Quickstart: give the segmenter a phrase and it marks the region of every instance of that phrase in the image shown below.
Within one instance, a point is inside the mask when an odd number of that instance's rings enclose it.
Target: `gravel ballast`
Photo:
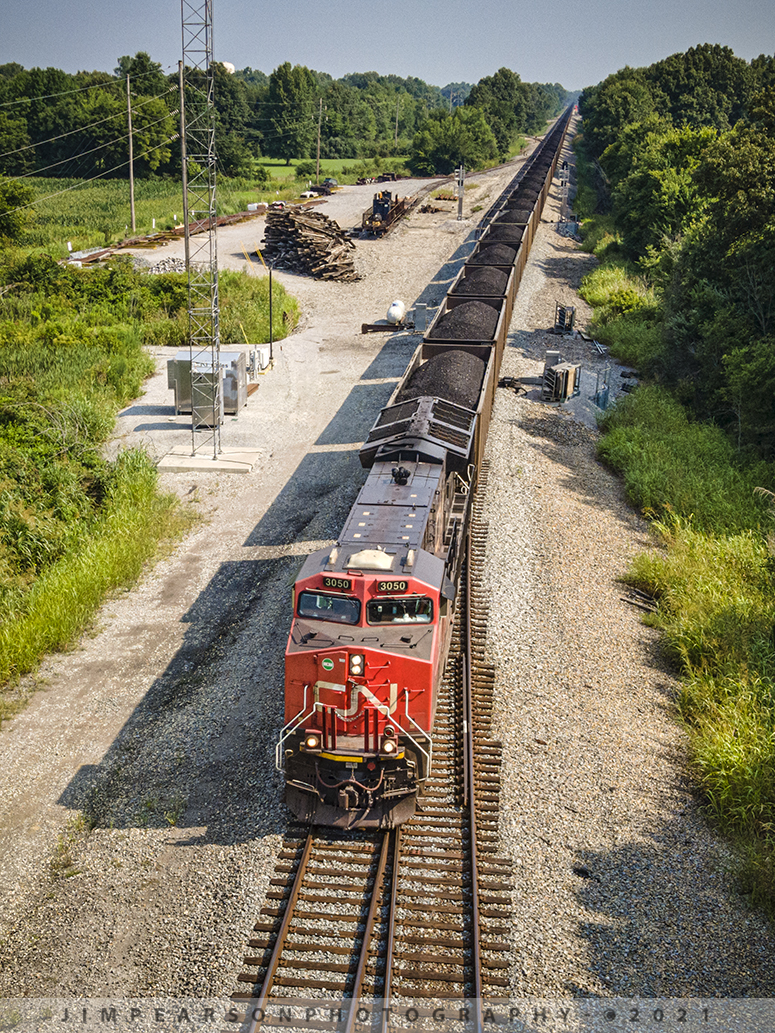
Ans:
[[[197,503],[208,519],[133,589],[110,600],[76,651],[46,661],[29,706],[0,731],[0,991],[3,996],[222,996],[231,993],[267,890],[287,822],[273,750],[282,721],[282,655],[289,625],[288,590],[305,555],[334,541],[364,478],[357,450],[418,346],[419,334],[359,335],[360,323],[378,320],[396,297],[437,306],[474,245],[475,214],[466,209],[466,222],[417,213],[382,240],[356,243],[357,284],[335,284],[276,274],[301,303],[305,320],[296,334],[275,345],[275,362],[244,412],[223,426],[227,447],[260,449],[260,460],[250,475],[164,474],[164,485]],[[737,892],[730,851],[703,816],[688,772],[685,737],[674,719],[676,684],[654,633],[626,601],[619,579],[636,552],[652,547],[646,526],[626,504],[621,484],[594,458],[597,436],[590,387],[611,363],[579,338],[550,335],[556,303],[575,305],[577,327],[590,315],[575,289],[594,261],[546,220],[538,230],[512,318],[501,373],[518,378],[521,391],[498,390],[487,444],[491,467],[485,505],[489,528],[486,574],[491,596],[487,651],[496,668],[494,732],[504,743],[500,852],[513,858],[510,992],[541,997],[773,996],[775,956],[771,929]],[[186,417],[176,417],[166,382],[167,353],[159,351],[157,373],[144,396],[121,416],[114,445],[143,443],[157,456],[191,441]],[[541,403],[539,379],[548,346],[583,365],[582,395],[563,409]],[[261,237],[248,223],[219,236],[219,254],[226,265],[245,267],[240,245]],[[467,205],[499,197],[515,170],[479,179]],[[543,220],[560,219],[556,180]],[[373,186],[351,200],[353,223]]]

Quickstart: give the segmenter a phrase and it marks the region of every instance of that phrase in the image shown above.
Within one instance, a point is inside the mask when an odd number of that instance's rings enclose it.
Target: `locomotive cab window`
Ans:
[[[300,593],[298,600],[298,615],[303,617],[356,625],[360,620],[361,605],[358,599],[342,596],[330,595],[313,591],[305,590]]]
[[[431,623],[433,619],[433,603],[430,598],[417,596],[398,598],[380,598],[372,600],[367,603],[367,620],[369,624],[414,623]]]

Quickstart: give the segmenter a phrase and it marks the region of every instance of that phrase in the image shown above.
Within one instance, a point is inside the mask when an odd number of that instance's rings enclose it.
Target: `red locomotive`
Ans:
[[[426,395],[385,408],[360,455],[371,471],[335,547],[309,556],[294,585],[294,617],[286,653],[285,726],[278,748],[278,762],[285,762],[287,804],[298,817],[322,824],[349,827],[390,827],[412,816],[418,792],[432,768],[435,708],[452,626],[457,577],[470,496],[470,480],[480,412]],[[480,392],[491,402],[492,365],[478,359]]]
[[[388,405],[380,413],[361,452],[361,463],[371,470],[335,547],[312,554],[303,565],[293,589],[294,615],[285,657],[285,724],[277,745],[277,766],[285,769],[287,805],[298,818],[317,824],[345,827],[392,827],[410,818],[433,765],[435,712],[454,619],[456,589],[474,476],[482,457],[500,362],[515,294],[540,209],[548,191],[567,122],[566,115],[530,165],[542,182],[541,196],[521,238],[512,251],[501,295],[470,297],[463,280],[473,283],[479,245],[451,290]],[[519,205],[519,185],[510,199]]]

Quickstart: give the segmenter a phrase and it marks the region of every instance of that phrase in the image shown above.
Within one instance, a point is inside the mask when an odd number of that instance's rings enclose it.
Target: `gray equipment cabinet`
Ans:
[[[235,414],[247,403],[247,369],[245,353],[240,351],[222,351],[220,353],[220,365],[222,378],[221,393],[224,413]],[[191,380],[191,358],[189,349],[179,351],[174,359],[170,359],[167,364],[168,378],[168,387],[174,391],[176,415],[192,413]],[[211,361],[203,356],[197,360],[197,379],[202,381],[202,390],[197,394],[207,394],[209,401],[198,397],[195,406],[199,414],[203,416],[205,407],[212,411],[212,386],[208,390],[205,380],[208,374],[213,374]],[[212,422],[212,416],[209,416],[203,423]]]

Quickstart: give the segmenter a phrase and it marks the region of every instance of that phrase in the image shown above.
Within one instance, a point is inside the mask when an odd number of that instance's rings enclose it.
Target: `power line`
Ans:
[[[13,182],[26,178],[37,176],[59,165],[85,157],[97,151],[124,141],[126,137],[123,135],[113,140],[99,145],[91,149],[75,154],[47,166],[42,169],[36,170],[14,177],[8,177],[8,181]],[[169,112],[162,118],[141,127],[140,132],[144,131],[180,113],[178,112]]]
[[[75,89],[47,95],[41,95],[33,97],[23,97],[16,100],[4,102],[0,103],[0,108],[41,100],[54,99],[58,97],[66,96],[87,91],[94,89],[105,88],[115,85],[124,85],[124,79],[122,78]],[[133,77],[137,79],[164,73],[160,69],[150,72],[142,73]],[[27,70],[24,72],[19,74],[26,74]]]
[[[102,119],[84,126],[79,127],[49,139],[26,145],[13,151],[0,153],[0,158],[9,157],[37,147],[42,147],[66,138],[77,133],[84,133],[93,128],[118,117],[122,117],[125,113],[123,106],[119,111]],[[177,86],[173,86],[162,94],[151,97],[138,103],[133,110],[143,107],[157,99],[161,99],[169,93],[177,91]],[[178,114],[178,111],[172,111],[170,115]]]

